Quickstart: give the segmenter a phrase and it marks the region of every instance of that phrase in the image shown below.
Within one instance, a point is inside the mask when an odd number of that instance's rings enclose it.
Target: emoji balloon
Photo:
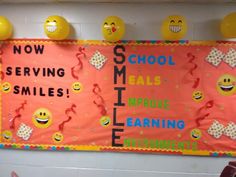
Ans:
[[[120,40],[121,40],[125,33],[125,24],[122,19],[116,16],[109,16],[103,21],[102,28],[102,32],[105,39],[106,40],[110,42],[116,42]]]
[[[12,35],[13,29],[12,25],[9,20],[5,17],[4,16],[0,16],[0,40],[5,40],[11,37]]]
[[[66,19],[60,16],[54,15],[55,16],[50,16],[45,20],[44,25],[44,29],[45,33],[50,39],[57,40],[63,40],[67,38],[70,32],[70,25],[66,20]]]
[[[225,16],[221,22],[220,27],[221,32],[224,37],[227,38],[235,38],[236,36],[236,12],[232,12],[234,13],[231,13]]]
[[[186,35],[187,31],[187,23],[185,17],[178,15],[173,15],[169,16],[164,20],[162,24],[161,31],[162,35],[165,40],[179,40],[183,38]]]

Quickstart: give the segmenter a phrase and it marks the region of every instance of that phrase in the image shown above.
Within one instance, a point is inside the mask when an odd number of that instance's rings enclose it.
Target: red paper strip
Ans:
[[[200,107],[197,111],[197,114],[200,114],[203,109],[207,109],[205,110],[212,108],[214,104],[214,100],[209,100],[211,101],[206,102],[204,106]]]
[[[62,131],[63,131],[65,123],[69,123],[67,122],[71,121],[72,117],[70,115],[67,120],[63,121],[60,125],[59,123],[59,130]]]
[[[105,102],[103,98],[99,93],[101,92],[101,90],[100,86],[96,83],[92,85],[94,86],[94,87],[92,91],[93,91],[93,92],[96,96],[97,97],[96,100],[93,101],[93,102],[100,110],[101,115],[106,115],[107,113],[105,106]]]
[[[74,66],[71,68],[71,73],[72,77],[76,79],[77,80],[79,79],[78,75],[79,71],[83,69],[83,63],[81,59],[81,55],[83,55],[84,58],[86,56],[85,51],[85,49],[81,47],[79,47],[78,51],[79,51],[76,55],[76,57],[78,61],[78,63]]]
[[[16,119],[21,117],[20,110],[24,110],[24,107],[27,103],[26,99],[22,104],[21,102],[21,106],[15,110],[16,115],[12,118],[13,119],[9,121],[11,122],[10,127],[11,129],[15,129],[15,121]]]
[[[198,67],[198,66],[195,62],[194,64],[195,56],[191,53],[187,53],[187,57],[189,58],[188,65],[189,63],[193,65],[193,67],[191,67],[185,75],[183,79],[184,80],[188,80],[188,75],[192,75],[191,76],[193,79],[193,83],[194,81],[192,88],[196,89],[199,85],[200,81],[200,78],[199,77],[195,78],[193,71],[195,71]],[[192,80],[191,81],[192,83]]]
[[[64,121],[60,124],[59,125],[59,130],[62,131],[64,130],[64,127],[66,123],[70,122],[72,118],[69,114],[70,112],[74,112],[72,113],[76,114],[75,107],[76,109],[76,105],[74,104],[72,104],[71,107],[66,109],[65,112],[65,113],[68,118],[68,119]]]
[[[200,127],[201,123],[200,125],[200,121],[204,120],[204,119],[210,115],[210,113],[208,113],[195,119],[195,121],[197,125],[197,127]]]

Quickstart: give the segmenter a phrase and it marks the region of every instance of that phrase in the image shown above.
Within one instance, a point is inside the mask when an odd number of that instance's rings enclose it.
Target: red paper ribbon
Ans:
[[[100,109],[100,113],[103,115],[106,115],[107,113],[106,109],[104,105],[105,104],[97,104],[95,100],[92,102]]]
[[[96,100],[93,101],[93,102],[100,110],[101,115],[106,115],[107,113],[107,111],[105,107],[105,102],[103,98],[100,94],[101,90],[100,86],[96,83],[92,86],[94,86],[92,92],[93,90],[93,92],[96,96]]]
[[[83,63],[81,59],[81,56],[85,57],[86,56],[85,52],[85,48],[79,47],[78,52],[76,55],[76,57],[78,61],[78,63],[74,66],[71,68],[71,73],[72,77],[76,79],[77,80],[79,79],[78,75],[79,71],[83,69]]]
[[[1,48],[3,47],[1,45],[0,47],[0,63],[2,66],[2,56],[3,52]],[[3,71],[2,71],[0,71],[1,82],[3,79],[4,81],[5,75]]]
[[[186,74],[185,73],[184,79],[187,80],[188,75],[191,75],[193,78],[193,83],[192,88],[196,89],[199,85],[200,81],[200,78],[198,77],[195,78],[193,71],[197,69],[198,67],[198,66],[195,62],[194,64],[195,56],[191,53],[187,53],[187,57],[189,58],[188,65],[189,63],[193,65],[194,66],[190,68]]]
[[[93,91],[94,94],[98,95],[101,91],[101,89],[98,84],[95,83],[93,86],[94,86]]]
[[[70,122],[72,118],[69,114],[70,112],[74,112],[72,113],[76,114],[75,107],[76,109],[76,105],[74,104],[72,104],[71,107],[66,109],[65,112],[65,113],[68,118],[68,119],[64,121],[60,124],[59,125],[59,130],[62,131],[64,130],[64,127],[66,123]]]
[[[75,103],[74,105],[73,103],[69,109],[68,107],[65,111],[65,114],[68,115],[69,113],[70,112],[74,112],[72,113],[76,114],[76,111],[74,110],[76,107]]]
[[[67,120],[63,121],[60,125],[59,123],[59,130],[62,131],[63,131],[65,123],[69,123],[67,122],[71,121],[72,117],[70,115]]]
[[[16,119],[21,117],[20,111],[23,110],[24,110],[24,108],[27,103],[26,99],[23,103],[20,104],[22,105],[15,110],[16,115],[11,119],[13,120],[10,120],[11,122],[10,128],[13,129],[15,129],[15,121]]]
[[[197,114],[200,114],[203,109],[207,109],[205,110],[212,108],[214,105],[214,100],[209,100],[209,101],[205,103],[205,105],[201,107],[197,110]]]
[[[202,121],[211,114],[209,113],[206,114],[195,119],[195,121],[197,125],[197,127],[200,127],[201,123],[200,125],[200,121]]]

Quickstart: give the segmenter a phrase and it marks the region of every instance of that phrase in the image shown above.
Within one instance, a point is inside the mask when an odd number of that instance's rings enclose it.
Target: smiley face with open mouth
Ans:
[[[63,134],[59,132],[55,132],[52,137],[53,142],[56,143],[61,143],[62,142],[64,138]]]
[[[110,125],[111,121],[110,117],[106,116],[102,116],[100,119],[100,124],[104,127],[108,127]]]
[[[218,79],[217,84],[217,90],[221,95],[226,96],[230,96],[236,93],[236,77],[233,76],[228,74],[225,74],[223,75]]]
[[[190,134],[191,138],[194,140],[199,140],[200,139],[202,135],[201,130],[200,130],[196,128],[192,130]]]
[[[194,91],[192,95],[192,98],[195,102],[199,102],[203,100],[204,98],[204,94],[200,91]]]
[[[9,93],[11,90],[11,84],[8,82],[4,82],[1,87],[2,92],[7,93]]]
[[[34,124],[37,128],[48,128],[52,123],[52,115],[50,111],[48,109],[44,108],[40,108],[36,110],[33,114],[32,120]]]
[[[80,93],[83,89],[83,85],[79,82],[74,82],[71,87],[72,91],[75,93]]]
[[[13,136],[11,131],[7,130],[5,130],[4,132],[3,130],[2,136],[3,140],[7,141],[11,141],[12,140],[12,136]]]

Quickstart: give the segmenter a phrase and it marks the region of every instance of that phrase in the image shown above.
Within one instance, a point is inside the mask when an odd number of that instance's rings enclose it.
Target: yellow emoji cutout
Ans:
[[[12,140],[12,136],[13,136],[11,131],[7,130],[6,130],[2,132],[2,136],[3,140],[7,141],[11,141]]]
[[[66,20],[66,19],[60,16],[55,15],[53,16],[49,16],[44,23],[44,30],[46,34],[50,39],[57,40],[62,40],[67,38],[70,32],[70,25]]]
[[[55,132],[52,137],[53,142],[56,143],[61,143],[62,142],[64,138],[63,134],[59,132]]]
[[[80,93],[83,89],[83,85],[79,82],[74,82],[71,87],[72,91],[75,93]]]
[[[8,82],[4,82],[1,86],[1,88],[2,92],[7,93],[9,93],[11,90],[11,84]]]
[[[34,124],[37,128],[48,128],[52,123],[52,115],[50,111],[48,109],[44,108],[40,108],[38,109],[33,113],[32,120]]]
[[[235,38],[236,36],[236,12],[232,12],[234,13],[231,13],[225,16],[221,22],[220,27],[221,32],[224,37],[227,38]]]
[[[190,134],[191,138],[194,140],[198,140],[202,137],[202,133],[201,130],[200,130],[196,128],[192,130]]]
[[[102,32],[105,39],[110,42],[116,42],[120,40],[121,40],[125,33],[125,24],[122,19],[116,16],[109,16],[103,21],[102,26]]]
[[[218,79],[216,87],[218,92],[222,95],[225,96],[230,96],[236,93],[236,77],[233,76],[228,74],[225,74],[223,75]]]
[[[100,124],[104,127],[108,127],[110,125],[111,121],[110,117],[106,116],[102,116],[100,119]]]
[[[13,29],[12,25],[9,20],[5,17],[4,16],[0,16],[0,40],[5,40],[11,37],[12,35]]]
[[[169,16],[164,20],[162,24],[161,31],[162,35],[165,40],[179,40],[183,38],[186,35],[187,31],[187,23],[185,17],[178,15],[173,15]]]
[[[199,102],[203,100],[204,98],[204,94],[200,91],[194,91],[192,95],[192,98],[195,102]]]

